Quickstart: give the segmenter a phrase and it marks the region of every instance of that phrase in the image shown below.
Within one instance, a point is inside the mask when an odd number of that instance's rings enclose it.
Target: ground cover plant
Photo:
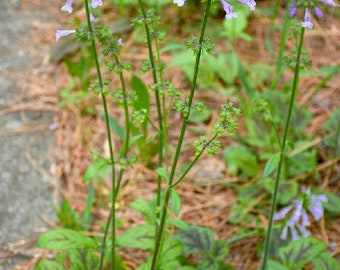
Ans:
[[[58,55],[64,55],[65,65],[70,75],[70,86],[61,91],[60,106],[73,108],[78,119],[91,119],[92,125],[104,123],[105,128],[98,133],[88,126],[78,139],[83,143],[97,136],[98,147],[91,149],[91,163],[83,167],[81,188],[87,187],[81,211],[76,211],[67,195],[56,209],[62,227],[47,232],[39,238],[38,245],[42,248],[56,251],[54,260],[43,259],[36,265],[36,269],[340,269],[338,239],[330,234],[337,223],[340,212],[339,181],[339,154],[340,116],[336,104],[318,132],[306,132],[314,118],[309,106],[315,96],[323,91],[327,83],[339,75],[340,65],[312,67],[312,59],[305,47],[306,36],[318,20],[311,16],[324,17],[338,8],[338,3],[331,1],[290,1],[281,5],[280,1],[266,2],[259,8],[261,1],[109,1],[91,0],[77,1],[67,0],[61,9],[72,17],[67,30],[57,30],[56,37],[60,45]],[[262,47],[272,61],[249,63],[241,57],[239,46],[251,48],[255,37],[247,32],[252,16],[268,19],[268,34],[278,33],[278,43],[274,43],[269,37],[261,37]],[[217,220],[219,232],[209,226],[209,220],[202,224],[205,214],[182,216],[195,209],[213,212],[208,218]],[[304,79],[320,77],[307,96],[299,94]],[[79,17],[74,15],[74,9],[82,10]],[[210,194],[209,199],[204,198],[206,189]],[[228,200],[228,194],[234,194],[233,200]],[[249,246],[242,249],[237,243]],[[243,258],[235,263],[235,257]],[[196,196],[185,196],[190,192]]]

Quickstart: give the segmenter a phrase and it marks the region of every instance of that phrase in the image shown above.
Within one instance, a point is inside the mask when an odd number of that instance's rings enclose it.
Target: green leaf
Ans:
[[[168,173],[166,169],[162,167],[160,167],[155,170],[155,171],[157,174],[158,175],[167,181],[168,181]]]
[[[175,216],[178,217],[180,212],[181,206],[181,199],[177,192],[173,189],[171,189],[172,206],[174,211]]]
[[[268,177],[278,166],[280,159],[280,154],[282,153],[275,153],[269,158],[265,166],[263,174],[263,177]]]
[[[134,248],[138,248],[146,250],[152,248],[154,244],[155,231],[155,227],[156,226],[147,224],[145,225],[144,225],[133,227],[128,230],[121,235],[117,237],[117,246]]]
[[[340,153],[340,109],[336,109],[338,110],[333,111],[330,116],[328,120],[324,123],[324,126],[332,135],[324,140],[325,144],[333,149],[334,149],[335,156],[338,156]]]
[[[131,203],[130,206],[132,208],[140,213],[146,218],[146,222],[150,224],[154,223],[156,220],[156,206],[151,203],[149,203],[143,199],[137,199]]]
[[[227,255],[228,255],[229,251],[228,245],[226,241],[220,240],[219,241],[215,241],[214,248],[211,254],[212,256],[216,261],[223,262]]]
[[[323,194],[327,196],[328,202],[323,203],[322,205],[326,211],[336,214],[340,214],[340,196],[338,196],[333,193],[332,192],[314,188],[315,189],[312,189],[313,194],[320,195],[318,194]]]
[[[101,158],[97,160],[92,164],[88,167],[84,174],[82,182],[84,183],[90,180],[91,179],[95,179],[95,183],[96,182],[100,181],[108,175],[109,169],[109,163],[106,159],[102,158]]]
[[[134,101],[134,106],[136,110],[146,109],[149,113],[150,107],[150,103],[149,92],[147,88],[141,79],[135,75],[133,75],[131,81],[131,88],[136,92],[137,98],[135,102]]]
[[[96,269],[98,269],[99,265],[99,257],[95,255],[92,251],[88,250],[80,249],[71,249],[73,250],[69,250],[69,257],[72,264],[72,266],[68,269],[73,270]]]
[[[83,229],[87,231],[91,228],[90,227],[93,218],[91,213],[94,201],[95,195],[93,185],[90,183],[88,187],[87,199],[86,200],[84,212],[82,215],[82,217],[81,221]]]
[[[48,260],[46,259],[41,259],[38,264],[35,266],[34,270],[64,270],[64,269],[63,265],[57,262]]]
[[[129,147],[139,140],[141,138],[145,135],[142,134],[137,134],[139,135],[133,136],[134,137],[130,138],[129,143]]]
[[[299,186],[297,182],[293,181],[291,181],[281,180],[279,184],[278,191],[278,203],[282,205],[284,205],[288,204],[291,200],[293,198],[297,196]],[[275,182],[275,180],[269,177],[261,180],[264,184],[265,188],[269,193],[273,194]]]
[[[270,259],[267,263],[267,268],[271,270],[290,270],[290,268],[285,267],[285,266],[278,262],[271,260]]]
[[[214,237],[213,233],[210,229],[198,226],[190,225],[189,226],[187,230],[180,230],[176,235],[177,238],[182,242],[184,249],[184,254],[205,253],[210,252],[213,250],[214,244]]]
[[[47,232],[40,236],[38,243],[38,247],[54,250],[67,250],[79,248],[94,248],[97,246],[95,241],[91,238],[80,233],[76,231],[68,229],[58,229],[52,230]]]
[[[293,269],[300,269],[308,263],[310,263],[316,256],[320,255],[320,253],[324,251],[326,247],[325,243],[319,240],[309,237],[303,238],[297,241],[292,241],[288,246],[284,247],[279,250],[279,256],[282,262],[287,266]]]
[[[125,140],[125,131],[123,127],[119,124],[117,120],[110,116],[109,116],[108,120],[109,120],[110,129],[123,141]]]
[[[334,258],[329,254],[325,252],[313,260],[314,266],[315,266],[314,270],[340,270],[340,262]]]
[[[233,175],[237,175],[239,170],[240,170],[249,176],[254,176],[258,174],[259,170],[259,169],[255,155],[250,152],[247,148],[241,145],[235,145],[228,148],[223,151],[223,155],[227,163],[229,173]]]
[[[165,269],[174,270],[179,269],[179,263],[177,258],[181,256],[183,251],[183,248],[180,240],[176,238],[171,238],[167,240],[164,243],[161,256],[160,255],[159,265],[159,269]]]

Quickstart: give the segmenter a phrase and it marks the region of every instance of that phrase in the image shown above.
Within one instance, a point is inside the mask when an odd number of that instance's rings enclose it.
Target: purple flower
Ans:
[[[93,22],[93,23],[98,21],[99,19],[94,17],[92,13],[90,13],[90,21]]]
[[[124,43],[123,43],[121,38],[120,37],[117,41],[117,44],[120,46],[124,46]]]
[[[66,0],[66,4],[61,8],[61,10],[69,13],[70,14],[71,14],[73,10],[72,6],[73,2],[73,0]]]
[[[296,9],[296,3],[297,5],[296,1],[292,1],[291,5],[290,6],[290,11],[289,16],[292,17],[295,15],[296,11],[297,7]]]
[[[313,25],[311,21],[311,18],[308,8],[306,8],[305,11],[304,21],[301,23],[302,27],[306,28],[310,28],[311,30],[313,27]]]
[[[57,42],[59,38],[72,34],[76,32],[76,30],[56,30],[56,40]]]
[[[94,8],[99,7],[97,6],[102,6],[102,0],[92,0],[91,7]]]
[[[238,16],[239,15],[235,12],[233,12],[233,8],[232,5],[231,5],[224,0],[221,0],[222,5],[224,10],[226,13],[225,17],[228,21],[229,20],[233,18],[237,18]]]
[[[181,7],[185,4],[185,0],[174,0],[173,2],[179,6],[180,7]]]
[[[322,17],[323,15],[322,11],[316,6],[315,5],[314,10],[315,14],[319,17]]]
[[[253,10],[251,11],[255,10],[256,4],[257,3],[253,0],[237,0],[240,2],[249,6],[250,10]]]
[[[332,0],[319,0],[322,2],[329,5],[335,6],[339,6],[339,4],[337,4]]]
[[[322,195],[312,195],[310,189],[311,188],[307,188],[303,187],[301,188],[302,192],[306,194],[309,201],[309,204],[308,209],[311,213],[315,219],[315,220],[319,220],[324,214],[324,210],[321,204],[328,201],[327,196],[320,194]]]
[[[291,199],[292,204],[283,208],[278,212],[274,214],[274,220],[280,220],[288,217],[288,220],[282,231],[282,233],[280,237],[282,240],[286,240],[288,236],[288,230],[290,230],[292,237],[293,241],[299,240],[299,231],[303,237],[308,237],[311,233],[305,227],[310,225],[310,223],[308,215],[306,211],[308,209],[313,216],[315,220],[319,220],[324,214],[324,210],[321,204],[328,201],[327,197],[324,195],[315,195],[311,194],[310,188],[302,187],[301,190],[303,194],[302,196],[302,200]],[[290,216],[287,215],[293,210]]]

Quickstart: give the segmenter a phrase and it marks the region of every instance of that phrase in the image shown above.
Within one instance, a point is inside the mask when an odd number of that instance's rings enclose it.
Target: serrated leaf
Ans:
[[[271,260],[270,259],[267,263],[267,268],[271,270],[291,270],[278,262]]]
[[[322,254],[313,260],[314,266],[315,267],[314,270],[340,270],[340,262],[327,253],[322,253]]]
[[[75,249],[69,251],[69,257],[72,264],[72,266],[68,269],[73,270],[94,269],[98,269],[99,265],[99,257],[95,255],[92,251],[81,249]]]
[[[306,238],[303,238],[297,241],[293,241],[287,245],[289,246],[284,247],[279,250],[279,256],[281,260],[285,265],[294,269],[299,269],[308,263],[309,263],[322,252],[327,248],[325,243],[319,240],[309,237]]]
[[[146,250],[152,248],[154,244],[155,231],[155,227],[156,226],[147,224],[145,225],[144,225],[133,227],[128,230],[119,236],[117,238],[117,246],[134,248],[138,248]]]
[[[164,242],[164,243],[161,256],[160,257],[159,263],[160,269],[178,269],[178,263],[177,258],[182,255],[183,248],[180,240],[176,238],[171,238]]]
[[[266,163],[263,174],[263,177],[268,177],[278,166],[280,159],[280,154],[282,153],[275,153],[270,157]]]
[[[182,243],[184,248],[184,252],[187,256],[187,254],[202,253],[211,252],[213,248],[214,244],[214,238],[213,233],[210,229],[198,226],[190,225],[189,224],[189,228],[186,230],[180,230],[176,235],[176,236]]]
[[[223,262],[223,261],[226,257],[228,254],[229,250],[227,242],[222,240],[218,240],[220,241],[215,241],[213,252],[211,254],[213,258],[217,261]]]
[[[64,270],[64,269],[63,265],[55,261],[51,261],[46,259],[41,259],[38,264],[35,266],[34,270]]]
[[[171,193],[172,203],[173,210],[176,217],[178,217],[180,212],[181,206],[181,199],[177,192],[173,189],[171,189]]]
[[[52,230],[47,232],[40,236],[38,243],[38,247],[54,250],[67,250],[81,248],[96,248],[96,243],[93,239],[78,232],[73,230],[67,229],[58,229]]]

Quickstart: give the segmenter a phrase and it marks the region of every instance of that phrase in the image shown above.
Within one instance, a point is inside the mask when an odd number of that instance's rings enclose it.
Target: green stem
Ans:
[[[152,75],[154,84],[158,84],[157,74],[152,45],[151,35],[149,27],[147,24],[147,16],[145,11],[143,2],[142,0],[138,0],[139,4],[144,20],[145,29],[146,33],[148,48],[150,62],[152,69]],[[159,91],[156,87],[155,94],[155,96],[157,111],[159,130],[159,144],[158,167],[162,167],[163,161],[163,151],[164,133],[162,113],[160,95],[159,96]],[[157,181],[157,207],[161,206],[160,205],[161,191],[161,186],[162,180],[160,176],[158,176]]]
[[[300,40],[298,46],[295,69],[294,72],[294,77],[293,81],[291,94],[289,108],[284,130],[282,145],[280,153],[280,158],[277,171],[272,199],[269,218],[269,222],[265,238],[263,256],[262,261],[261,270],[267,270],[267,263],[269,251],[270,240],[272,231],[273,223],[273,219],[276,207],[277,201],[277,197],[279,184],[284,161],[284,155],[290,126],[293,110],[295,100],[298,89],[299,76],[300,66],[300,59],[302,48],[304,38],[305,28],[301,27]]]
[[[94,36],[92,26],[90,19],[90,12],[88,2],[88,0],[84,0],[86,12],[87,23],[89,31],[91,38],[91,45],[93,52],[93,56],[94,56],[97,75],[102,99],[104,111],[106,130],[108,138],[109,150],[110,154],[111,172],[112,176],[111,179],[112,188],[114,189],[116,180],[115,177],[115,163],[114,158],[112,141],[110,129],[109,119],[109,115],[108,111],[106,98],[103,87],[103,81],[100,67],[98,57]],[[112,269],[114,268],[115,262],[114,250],[115,244],[115,226],[113,221],[112,242],[112,254],[113,252],[112,261]],[[100,267],[102,270],[106,241],[106,234],[103,239],[101,254]],[[114,204],[111,208],[114,209]]]
[[[282,32],[280,41],[278,58],[277,63],[275,75],[274,79],[271,86],[272,89],[276,89],[278,85],[280,79],[283,72],[283,68],[284,66],[282,62],[283,62],[283,58],[286,45],[288,31],[288,27],[290,18],[289,15],[290,9],[291,8],[287,7],[284,19]],[[290,1],[286,4],[289,5],[290,5],[291,1]]]
[[[108,234],[109,229],[111,223],[112,244],[111,255],[113,259],[111,267],[114,268],[115,266],[115,241],[116,237],[115,233],[116,229],[116,215],[115,204],[118,196],[121,183],[125,170],[126,164],[120,169],[116,185],[112,187],[112,205],[110,213],[105,230],[104,234],[103,243],[103,248],[100,265],[100,269],[102,269],[104,255],[105,249],[105,245]],[[119,73],[120,82],[122,87],[123,95],[123,101],[125,120],[125,125],[126,129],[124,143],[122,150],[121,157],[126,160],[129,146],[130,132],[131,124],[130,126],[130,121],[128,105],[128,95],[125,81],[122,70]],[[115,55],[115,60],[118,66],[120,65],[119,59]]]
[[[195,62],[193,80],[190,91],[187,106],[188,104],[188,114],[184,117],[180,134],[173,161],[168,183],[168,187],[165,193],[165,196],[162,208],[161,218],[159,228],[157,232],[155,245],[155,249],[153,255],[151,269],[152,270],[156,269],[158,258],[164,231],[168,205],[171,192],[171,186],[173,182],[177,166],[178,160],[180,155],[189,118],[197,81],[200,61],[203,48],[203,44],[205,32],[207,24],[211,6],[211,0],[208,0],[205,12],[201,30],[201,34],[199,39],[199,43],[200,47],[197,53]]]
[[[200,153],[196,155],[194,159],[190,162],[189,166],[186,167],[184,172],[181,175],[176,182],[169,186],[169,188],[173,188],[179,184],[184,178],[191,169],[196,163],[199,159],[207,147],[218,137],[218,133],[215,133],[215,134],[204,146]]]

